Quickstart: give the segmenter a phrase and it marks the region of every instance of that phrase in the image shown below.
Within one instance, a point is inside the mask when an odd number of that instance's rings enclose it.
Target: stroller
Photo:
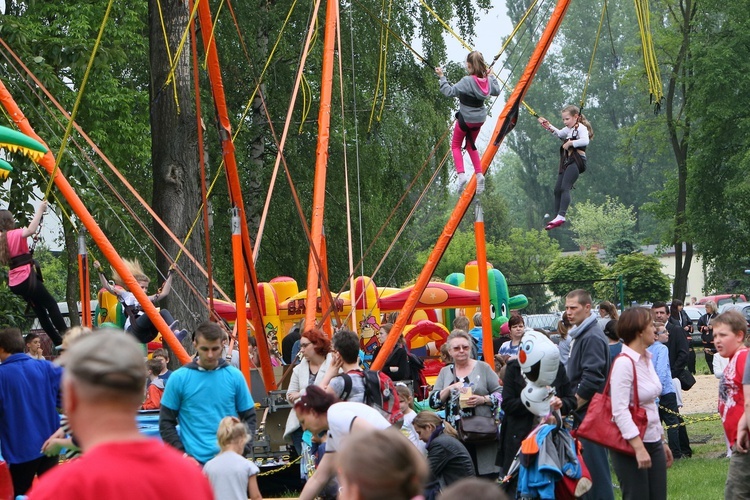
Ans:
[[[517,498],[526,499],[573,499],[578,498],[590,490],[592,484],[590,476],[581,455],[580,443],[572,437],[569,431],[563,424],[558,411],[553,413],[557,424],[548,424],[543,422],[533,429],[524,440],[506,476],[502,479],[502,483],[508,483],[518,475]]]

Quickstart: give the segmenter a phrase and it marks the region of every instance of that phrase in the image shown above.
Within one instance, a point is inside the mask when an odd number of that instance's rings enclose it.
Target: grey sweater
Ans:
[[[583,399],[590,400],[596,392],[600,392],[604,389],[610,366],[610,355],[607,338],[596,321],[596,317],[592,315],[588,318],[578,327],[569,331],[569,336],[573,339],[570,351],[570,355],[566,366],[567,374],[574,392]],[[582,418],[588,406],[584,406],[578,413]]]
[[[488,92],[483,92],[476,80],[473,76],[467,75],[454,85],[451,85],[444,76],[439,79],[440,91],[447,97],[458,97],[462,94],[476,99],[485,100],[491,95],[496,96],[500,94],[500,87],[496,78],[492,75],[489,76],[488,88]],[[483,123],[486,119],[487,115],[487,111],[485,106],[474,107],[460,103],[459,110],[467,123]],[[486,78],[478,80],[486,82]]]

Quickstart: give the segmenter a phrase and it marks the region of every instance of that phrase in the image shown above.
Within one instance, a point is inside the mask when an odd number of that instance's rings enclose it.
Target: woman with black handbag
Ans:
[[[646,350],[657,338],[650,311],[640,306],[623,311],[618,324],[618,334],[624,343],[621,355],[616,358],[612,366],[610,378],[610,390],[612,405],[612,416],[622,436],[636,452],[634,456],[612,450],[611,457],[612,464],[621,486],[623,499],[645,499],[658,500],[667,498],[667,482],[666,469],[672,465],[672,454],[665,440],[655,400],[661,394],[662,385],[651,361],[651,354]],[[642,437],[633,419],[630,409],[632,405],[634,379],[640,407],[646,409],[647,425]]]
[[[708,301],[705,305],[706,314],[702,315],[699,319],[697,325],[698,328],[701,333],[701,338],[704,349],[706,363],[711,374],[714,374],[713,359],[717,351],[713,341],[713,326],[711,325],[711,321],[718,316],[716,303],[713,301]]]
[[[455,330],[448,336],[447,343],[454,363],[443,367],[438,376],[429,399],[430,406],[435,409],[445,409],[445,420],[458,430],[461,439],[471,455],[478,476],[495,479],[500,470],[495,464],[497,448],[497,424],[495,420],[495,413],[499,406],[502,389],[497,375],[491,366],[484,362],[471,359],[472,337],[462,330]]]

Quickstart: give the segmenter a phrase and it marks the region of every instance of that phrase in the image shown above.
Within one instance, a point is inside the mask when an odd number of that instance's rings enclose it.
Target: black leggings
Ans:
[[[55,346],[61,345],[62,341],[62,334],[68,327],[59,309],[56,301],[47,290],[42,281],[39,280],[34,270],[32,270],[31,274],[27,280],[17,285],[11,286],[10,289],[13,293],[22,297],[34,311],[42,328],[47,334]]]
[[[579,176],[579,170],[572,157],[566,161],[566,166],[561,174],[560,172],[554,189],[555,201],[555,213],[564,217],[571,202],[571,198],[570,191],[573,187]]]
[[[42,457],[26,462],[15,464],[9,464],[9,468],[14,490],[14,497],[21,495],[25,495],[31,487],[35,476],[41,477],[47,471],[58,465],[59,457],[57,456],[52,457],[42,456]]]
[[[131,322],[127,330],[127,331],[136,337],[140,343],[147,343],[152,341],[157,336],[158,331],[146,314],[139,315],[134,323],[131,319]],[[175,321],[170,312],[166,309],[162,309],[158,312],[170,328]]]

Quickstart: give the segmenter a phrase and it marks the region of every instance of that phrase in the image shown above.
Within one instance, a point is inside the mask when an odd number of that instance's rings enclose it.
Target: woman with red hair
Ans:
[[[303,333],[299,341],[300,351],[302,358],[300,362],[293,370],[287,392],[287,400],[293,404],[299,399],[301,392],[308,386],[321,384],[332,360],[330,339],[326,333],[318,329],[313,329]],[[302,451],[302,437],[303,433],[295,412],[290,412],[287,421],[284,434],[285,441],[291,439],[298,454]]]

